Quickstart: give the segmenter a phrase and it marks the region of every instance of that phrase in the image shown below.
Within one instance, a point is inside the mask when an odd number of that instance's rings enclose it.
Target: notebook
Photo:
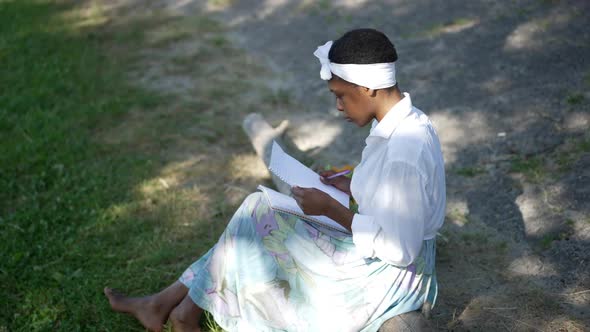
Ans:
[[[286,153],[277,143],[273,141],[269,170],[283,181],[291,186],[308,187],[313,187],[323,191],[332,197],[347,208],[349,207],[349,195],[331,186],[323,184],[319,179],[320,175],[310,169]],[[330,229],[350,233],[348,230],[335,221],[325,216],[314,216],[306,215],[298,205],[294,198],[261,185],[257,188],[262,191],[272,209],[278,211],[290,214],[295,215],[304,220],[319,224]]]
[[[328,194],[346,207],[349,207],[349,195],[339,190],[332,186],[321,183],[319,174],[318,174],[294,158],[289,155],[273,140],[269,170],[286,183],[292,186],[297,186],[305,188],[316,188]]]

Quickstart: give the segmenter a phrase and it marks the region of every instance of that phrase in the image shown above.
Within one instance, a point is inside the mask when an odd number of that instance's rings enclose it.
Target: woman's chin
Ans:
[[[359,120],[355,119],[345,116],[344,118],[346,122],[352,123],[358,127],[362,127],[366,125],[366,123],[359,123]]]
[[[345,119],[346,121],[355,125],[358,127],[363,127],[369,123],[372,121],[364,122],[359,122],[359,120],[357,120],[347,117],[345,117]]]

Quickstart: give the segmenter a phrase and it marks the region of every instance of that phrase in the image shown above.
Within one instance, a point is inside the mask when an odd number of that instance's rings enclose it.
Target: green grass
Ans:
[[[583,139],[579,140],[574,152],[579,153],[581,153],[590,152],[590,138],[586,139]]]
[[[569,227],[564,230],[557,232],[548,233],[543,236],[539,241],[539,245],[542,250],[546,250],[551,248],[555,240],[556,241],[560,241],[568,239],[573,233],[572,227],[573,225],[573,220],[566,220],[565,224]]]
[[[487,235],[483,233],[462,233],[461,235],[461,239],[468,245],[484,246],[487,245],[489,238],[488,240],[488,235]]]
[[[565,149],[562,150],[554,154],[554,158],[561,172],[565,172],[570,170],[577,161],[586,153],[590,151],[590,138],[586,137],[581,137],[577,138],[573,138],[568,140],[565,145]]]
[[[567,104],[574,106],[577,105],[581,104],[584,100],[584,95],[583,95],[579,93],[571,93],[573,94],[569,94],[566,99]]]
[[[456,222],[458,222],[462,225],[466,225],[470,221],[468,217],[463,213],[457,209],[454,209],[448,213],[447,217],[452,220]]]
[[[541,249],[546,250],[551,248],[553,243],[557,238],[555,234],[547,234],[543,236],[539,242]]]
[[[544,162],[542,158],[537,156],[526,158],[520,157],[512,161],[511,167],[511,171],[517,173],[522,173],[526,178],[528,180],[534,183],[540,182],[546,176],[546,172],[544,168]]]
[[[467,167],[463,168],[455,169],[455,173],[462,176],[467,177],[474,177],[481,174],[485,173],[485,170],[481,168],[477,167]]]
[[[502,240],[496,243],[496,248],[499,252],[504,253],[505,253],[508,251],[509,247],[509,245],[507,241]]]
[[[127,84],[125,73],[132,65],[135,47],[143,42],[143,33],[122,27],[117,31],[101,31],[102,13],[98,10],[89,16],[62,2],[20,1],[0,1],[0,222],[0,249],[2,256],[0,273],[0,331],[141,331],[140,326],[129,317],[112,313],[102,294],[104,285],[112,285],[134,293],[151,292],[174,281],[185,266],[201,254],[214,240],[208,235],[219,233],[219,227],[196,219],[190,228],[173,225],[178,210],[190,207],[190,201],[172,197],[148,204],[138,188],[157,175],[161,164],[152,154],[127,143],[104,144],[96,137],[122,123],[131,110],[149,110],[157,108],[166,99],[156,93],[144,91]],[[117,49],[120,38],[125,38],[125,51],[113,56],[108,50]],[[220,207],[223,219],[226,208]]]

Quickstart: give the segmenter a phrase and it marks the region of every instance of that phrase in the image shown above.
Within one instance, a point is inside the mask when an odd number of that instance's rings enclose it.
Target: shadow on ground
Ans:
[[[288,91],[302,107],[295,115],[279,111],[270,120],[289,118],[293,126],[289,134],[305,150],[313,151],[314,158],[335,163],[358,162],[366,131],[333,123],[335,117],[331,97],[318,75],[318,65],[311,54],[317,46],[351,28],[373,26],[385,32],[393,39],[400,54],[398,80],[403,90],[411,92],[414,103],[431,117],[439,131],[445,152],[449,198],[448,221],[443,233],[448,241],[441,240],[441,260],[439,267],[441,290],[439,306],[435,310],[434,321],[442,329],[554,329],[563,327],[581,330],[590,325],[589,290],[590,208],[587,202],[590,197],[590,137],[588,133],[590,114],[588,89],[590,85],[590,33],[587,28],[588,3],[583,1],[531,1],[510,2],[464,1],[433,2],[429,1],[283,1],[279,2],[241,1],[218,6],[189,3],[175,8],[182,11],[207,10],[229,26],[234,41],[276,72],[278,79],[268,83],[276,89]]]

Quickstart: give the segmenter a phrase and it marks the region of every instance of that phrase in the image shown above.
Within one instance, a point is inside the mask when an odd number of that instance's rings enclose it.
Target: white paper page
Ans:
[[[348,208],[349,206],[349,195],[331,186],[321,183],[319,175],[297,160],[286,153],[284,151],[274,140],[273,143],[269,168],[275,175],[291,186],[297,186],[307,188],[312,187],[324,191],[343,205]]]
[[[275,209],[282,210],[288,213],[290,212],[296,215],[298,214],[304,216],[310,217],[310,219],[314,220],[319,223],[341,230],[347,233],[351,233],[348,230],[338,223],[330,218],[325,216],[307,216],[301,209],[298,205],[294,198],[283,194],[267,187],[260,185],[259,184],[258,189],[264,192],[269,201],[271,208]]]

